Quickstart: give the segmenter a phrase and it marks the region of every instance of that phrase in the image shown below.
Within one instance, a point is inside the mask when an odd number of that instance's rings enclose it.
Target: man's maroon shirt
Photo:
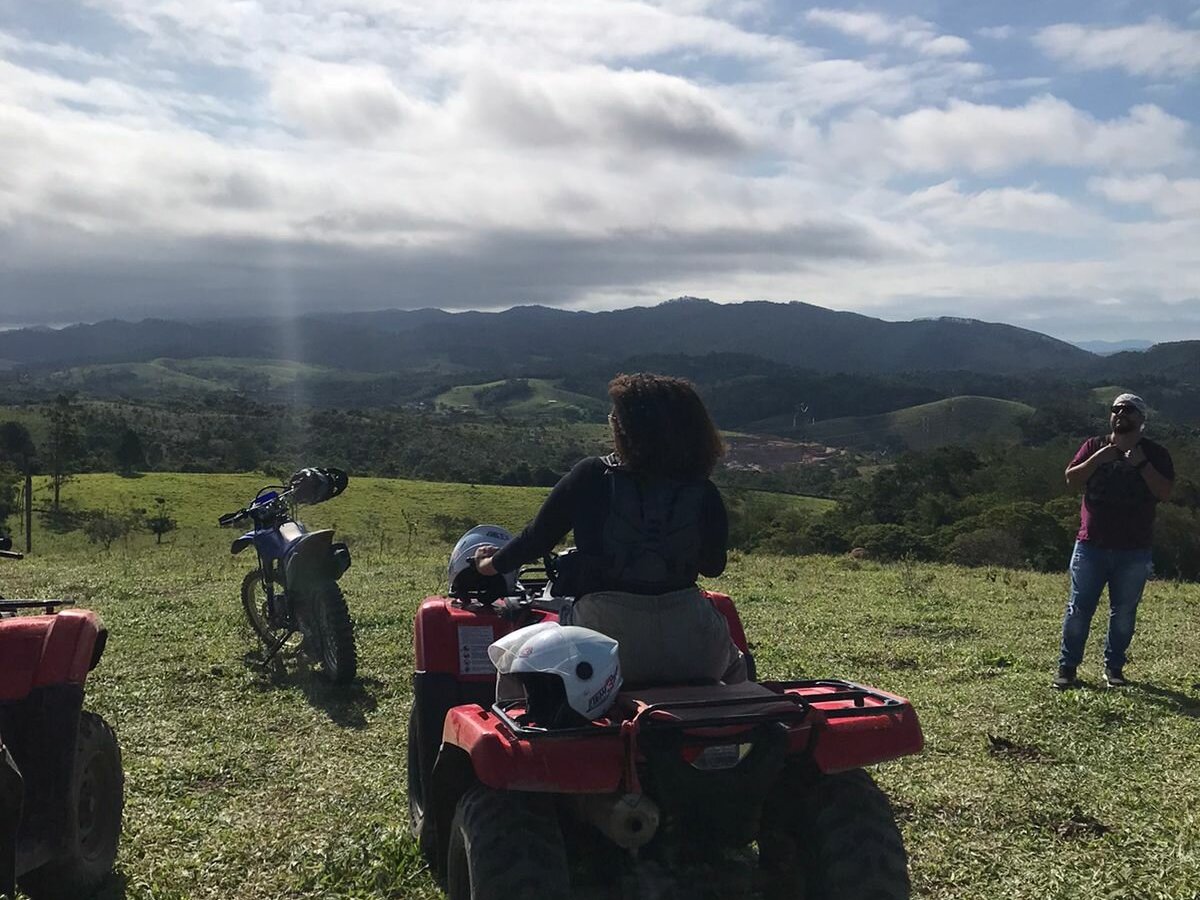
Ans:
[[[1076,540],[1089,542],[1103,549],[1122,550],[1144,549],[1152,546],[1156,500],[1143,479],[1142,473],[1124,459],[1103,463],[1093,473],[1086,484],[1081,505],[1081,523]],[[1163,446],[1143,437],[1139,443],[1150,465],[1169,480],[1174,480],[1174,467],[1169,453]],[[1091,437],[1080,447],[1067,468],[1082,463],[1110,441],[1108,435]]]

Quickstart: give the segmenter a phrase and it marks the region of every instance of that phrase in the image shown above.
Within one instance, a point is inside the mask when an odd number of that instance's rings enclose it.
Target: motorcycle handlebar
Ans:
[[[233,525],[246,516],[247,510],[243,509],[235,512],[225,514],[220,516],[217,524],[221,527],[228,527]]]

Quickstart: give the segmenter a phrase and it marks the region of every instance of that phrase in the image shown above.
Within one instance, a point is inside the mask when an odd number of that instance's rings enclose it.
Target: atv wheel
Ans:
[[[348,684],[355,678],[357,665],[353,626],[346,602],[339,585],[335,582],[329,582],[319,586],[309,597],[310,604],[306,612],[314,619],[316,644],[314,648],[326,679],[336,684]]]
[[[821,775],[811,779],[789,778],[771,809],[767,811],[759,839],[760,859],[767,882],[766,896],[772,900],[909,900],[910,892],[906,852],[889,801],[866,771],[859,769],[833,775]]]
[[[421,737],[415,702],[410,713],[408,728],[407,763],[407,786],[411,831],[425,860],[432,866],[436,858],[436,837],[431,817],[425,814],[424,794],[419,751]]]
[[[100,716],[83,710],[80,716],[75,758],[66,813],[66,831],[64,837],[64,853],[21,879],[21,889],[34,900],[77,900],[91,895],[111,872],[116,856],[121,828],[124,779],[119,746],[112,730]]]
[[[548,796],[523,792],[499,791],[478,785],[469,790],[459,801],[451,828],[447,866],[447,893],[449,900],[568,900],[570,889],[565,846],[552,799]]]

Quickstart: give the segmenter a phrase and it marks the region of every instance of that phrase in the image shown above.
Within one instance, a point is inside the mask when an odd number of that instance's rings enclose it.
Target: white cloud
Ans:
[[[289,65],[278,71],[272,81],[271,100],[286,120],[314,136],[366,143],[394,132],[420,112],[419,105],[407,97],[395,84],[385,69],[376,65],[338,65],[307,60]]]
[[[831,28],[874,45],[894,44],[915,50],[922,54],[932,56],[959,56],[970,52],[970,44],[965,39],[955,36],[938,34],[930,23],[917,18],[890,19],[873,12],[854,12],[825,8],[813,8],[807,12],[805,18],[811,23]]]
[[[1170,179],[1160,173],[1156,173],[1136,178],[1100,177],[1089,179],[1088,189],[1114,203],[1130,205],[1147,205],[1160,215],[1175,218],[1200,218],[1200,178]]]
[[[525,302],[620,305],[691,292],[719,299],[806,299],[845,308],[994,317],[1011,320],[1047,309],[1090,310],[1095,296],[1168,304],[1200,295],[1195,219],[1194,115],[1180,107],[1135,106],[1122,114],[1090,112],[1088,92],[1023,99],[1046,85],[1042,63],[985,55],[1017,30],[960,26],[980,50],[924,20],[820,7],[806,18],[778,0],[445,0],[85,0],[91,22],[112,15],[119,43],[64,38],[32,18],[0,33],[0,268],[6,315],[72,317],[68,309],[170,314],[169,302],[219,312],[273,292],[295,304],[488,306]],[[1145,206],[1148,222],[1107,221],[1109,202]],[[802,42],[830,37],[829,27],[853,36],[834,54]],[[1083,196],[1066,167],[1095,175]],[[1016,91],[1014,103],[980,102],[981,94]],[[801,39],[787,24],[809,24]]]
[[[1122,68],[1134,75],[1153,76],[1185,76],[1200,72],[1200,30],[1180,28],[1164,20],[1153,18],[1142,24],[1105,28],[1074,24],[1060,24],[1044,28],[1035,35],[1034,42],[1043,52],[1055,59],[1083,69]]]
[[[1031,188],[991,188],[973,192],[963,192],[957,180],[950,180],[913,193],[904,199],[896,208],[896,213],[913,215],[942,227],[1053,234],[1078,234],[1098,225],[1098,218],[1060,195]]]
[[[1057,97],[1041,96],[1017,108],[952,101],[943,108],[926,108],[891,118],[861,111],[831,125],[829,139],[837,158],[874,170],[946,172],[960,170],[983,173],[1001,172],[1032,164],[1078,167],[1153,168],[1189,159],[1188,123],[1150,105],[1135,106],[1127,117],[1100,122]]]
[[[722,105],[710,92],[679,78],[655,72],[614,71],[600,67],[553,72],[525,73],[491,70],[478,71],[466,80],[460,99],[467,128],[476,127],[512,143],[537,148],[582,145],[597,147],[617,146],[624,152],[659,149],[687,155],[731,154],[748,147],[750,127]]]

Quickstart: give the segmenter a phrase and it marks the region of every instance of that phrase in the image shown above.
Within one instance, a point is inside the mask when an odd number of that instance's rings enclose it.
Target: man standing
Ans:
[[[1168,450],[1143,436],[1147,412],[1146,402],[1136,394],[1122,393],[1112,402],[1109,434],[1087,439],[1066,468],[1066,481],[1071,487],[1084,489],[1081,507],[1081,523],[1070,564],[1071,588],[1064,621],[1058,672],[1052,683],[1059,690],[1074,686],[1094,612],[1105,584],[1109,590],[1109,620],[1104,653],[1106,682],[1109,687],[1123,687],[1126,652],[1134,633],[1136,612],[1151,567],[1153,526],[1156,504],[1170,498],[1175,472]]]

